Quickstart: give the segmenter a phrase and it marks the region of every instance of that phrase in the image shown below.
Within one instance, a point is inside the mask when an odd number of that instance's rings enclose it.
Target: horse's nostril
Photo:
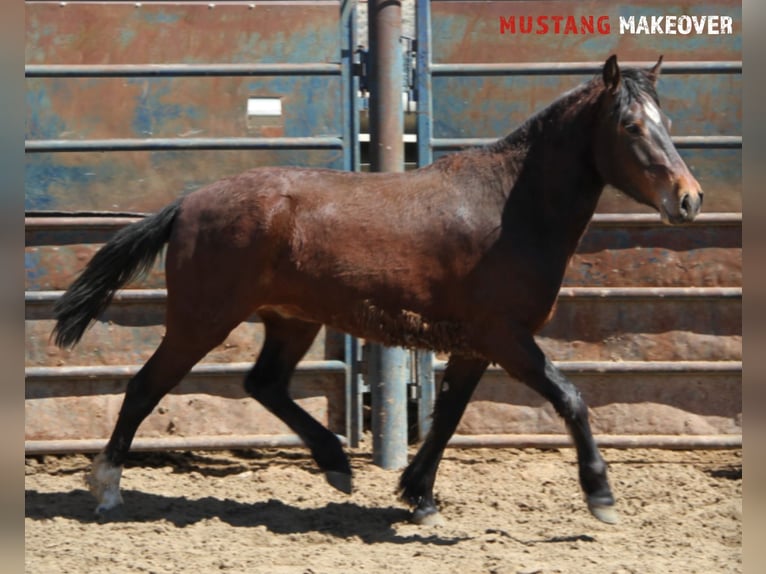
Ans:
[[[687,193],[682,196],[680,205],[681,209],[680,209],[682,216],[686,216],[693,212],[690,195]]]

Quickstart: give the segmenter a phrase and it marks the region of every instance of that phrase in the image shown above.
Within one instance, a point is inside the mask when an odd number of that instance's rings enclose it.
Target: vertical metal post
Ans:
[[[343,115],[342,136],[344,144],[344,150],[343,169],[349,171],[359,171],[359,165],[359,77],[354,74],[355,52],[357,45],[357,0],[342,0],[340,11],[341,25],[340,33],[341,41],[341,96]]]
[[[431,428],[432,420],[432,415],[435,402],[435,380],[433,364],[433,352],[424,350],[419,350],[415,352],[416,368],[416,383],[418,391],[418,437],[421,441],[425,439]]]
[[[340,14],[341,60],[342,64],[341,85],[341,94],[343,114],[343,138],[344,146],[343,169],[349,171],[359,171],[359,80],[354,71],[357,42],[357,0],[342,0]],[[346,404],[346,435],[350,448],[359,447],[363,427],[362,402],[359,341],[347,333],[344,337],[344,358],[346,365],[345,396]]]
[[[417,108],[417,121],[416,125],[417,141],[417,162],[419,168],[432,162],[432,128],[431,47],[430,0],[416,0],[416,79],[415,84]],[[435,380],[433,368],[433,353],[429,351],[416,351],[416,383],[418,390],[418,419],[419,439],[423,441],[430,430],[432,413],[435,399]]]
[[[372,171],[400,172],[404,170],[404,153],[403,138],[404,122],[402,108],[401,23],[401,0],[370,0],[368,4],[369,60],[368,68],[370,93],[370,155]],[[372,404],[373,463],[387,469],[396,469],[405,466],[407,461],[407,385],[409,378],[408,352],[399,348],[386,348],[374,344],[370,351],[369,369]]]
[[[368,69],[370,93],[369,113],[370,119],[370,159],[372,171],[399,172],[404,170],[404,155],[403,138],[404,122],[402,108],[401,21],[401,0],[370,0],[368,4],[368,18],[369,52]]]
[[[417,121],[416,125],[417,135],[417,157],[418,167],[424,166],[432,162],[432,125],[431,121],[432,115],[431,47],[430,0],[416,0],[416,81]]]

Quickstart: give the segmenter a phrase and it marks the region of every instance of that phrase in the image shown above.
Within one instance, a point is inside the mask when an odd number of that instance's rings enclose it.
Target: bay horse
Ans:
[[[64,348],[75,345],[89,326],[109,304],[116,290],[150,267],[166,244],[166,335],[152,356],[129,382],[116,425],[105,449],[95,459],[87,479],[101,514],[122,503],[119,486],[122,468],[137,429],[158,403],[207,352],[224,341],[231,330],[255,312],[263,321],[266,337],[256,363],[243,382],[247,392],[298,434],[333,487],[351,492],[351,468],[338,438],[290,399],[288,388],[291,375],[323,324],[373,342],[446,352],[450,355],[434,408],[431,432],[399,479],[401,498],[414,508],[413,521],[433,524],[439,517],[432,489],[441,457],[483,372],[493,362],[549,400],[566,423],[576,448],[580,482],[590,513],[609,524],[618,520],[605,464],[591,433],[587,407],[579,392],[536,344],[534,336],[551,316],[566,268],[607,184],[656,209],[665,223],[691,222],[701,209],[703,192],[674,147],[668,132],[670,123],[660,107],[655,87],[663,57],[650,69],[621,69],[613,54],[594,78],[570,91],[493,144],[448,155],[423,168],[405,173],[358,173],[290,167],[257,168],[207,185],[120,231],[100,249],[55,306],[54,342]]]

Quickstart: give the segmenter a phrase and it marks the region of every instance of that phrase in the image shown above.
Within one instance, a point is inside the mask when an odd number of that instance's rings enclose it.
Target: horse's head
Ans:
[[[620,70],[616,56],[612,55],[606,62],[603,69],[604,93],[602,97],[597,135],[594,144],[596,166],[605,182],[619,189],[634,199],[657,209],[665,223],[680,223],[692,221],[700,211],[703,195],[700,185],[692,175],[673,144],[669,135],[670,121],[661,110],[655,87],[662,59],[650,70]]]

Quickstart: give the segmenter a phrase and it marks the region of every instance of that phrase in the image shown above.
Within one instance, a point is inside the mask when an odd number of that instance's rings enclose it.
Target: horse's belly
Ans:
[[[326,308],[312,313],[296,305],[271,305],[262,307],[257,311],[275,313],[285,318],[321,323],[360,338],[390,346],[427,349],[445,353],[457,353],[470,354],[474,352],[464,322],[449,320],[431,320],[414,311],[403,309],[394,311],[383,309],[369,301],[352,304],[342,310],[331,310]]]
[[[450,320],[433,320],[425,317],[417,312],[405,309],[389,310],[381,308],[368,300],[355,305],[346,320],[337,321],[337,327],[356,336],[389,346],[427,349],[447,353],[455,352],[462,353],[471,352],[471,346],[463,322]]]

